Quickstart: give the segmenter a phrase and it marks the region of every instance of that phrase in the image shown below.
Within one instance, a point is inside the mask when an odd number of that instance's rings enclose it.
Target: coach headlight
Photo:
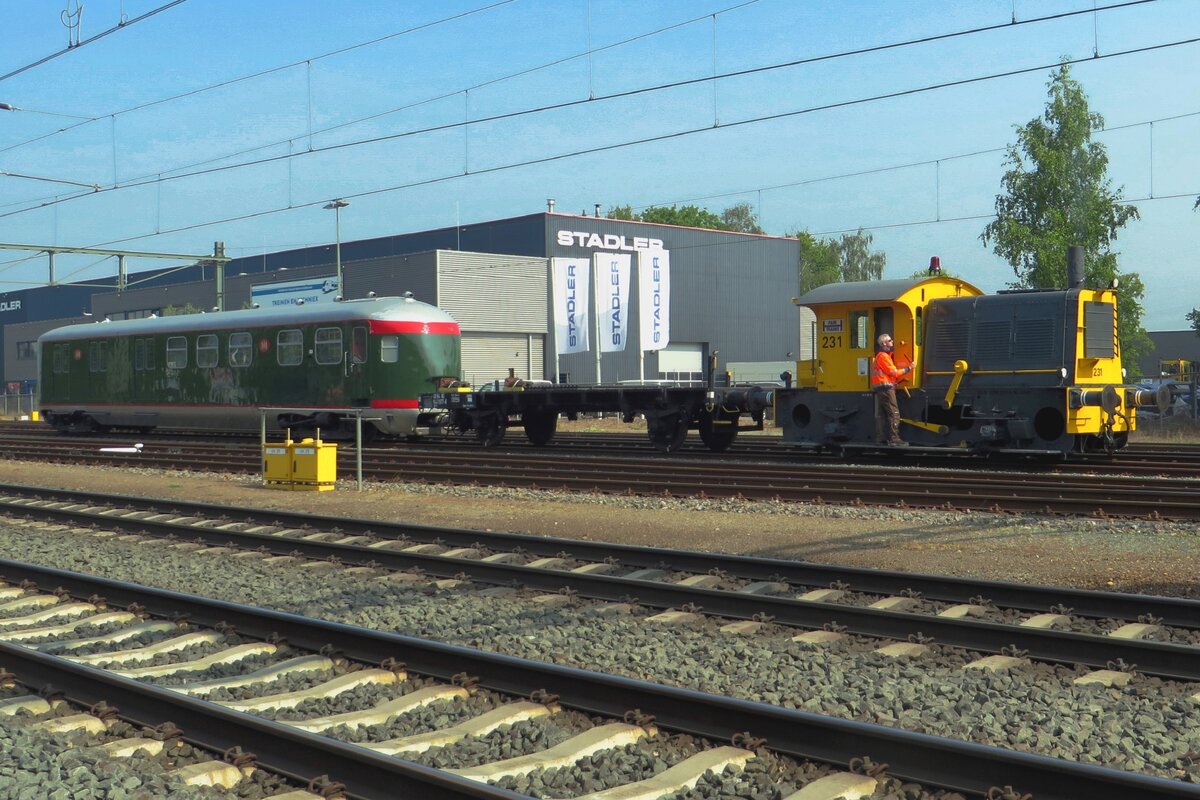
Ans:
[[[1064,381],[1068,375],[1068,370],[1064,367],[1060,368],[1060,376]]]

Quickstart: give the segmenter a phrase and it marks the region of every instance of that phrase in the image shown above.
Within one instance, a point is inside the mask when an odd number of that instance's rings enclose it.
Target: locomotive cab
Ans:
[[[898,366],[914,366],[896,392],[901,405],[902,426],[911,429],[941,429],[942,423],[926,421],[927,396],[922,371],[927,306],[932,300],[951,297],[973,297],[983,294],[977,287],[953,277],[931,276],[922,278],[829,284],[815,289],[796,299],[794,304],[810,309],[815,316],[811,351],[797,364],[796,373],[800,378],[801,389],[777,395],[776,419],[784,426],[784,440],[811,447],[875,444],[875,402],[870,377],[877,336],[884,333],[892,334],[896,344],[893,356]]]

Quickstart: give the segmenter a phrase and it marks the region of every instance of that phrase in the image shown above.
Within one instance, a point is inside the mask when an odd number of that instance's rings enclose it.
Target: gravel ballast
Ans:
[[[531,606],[518,596],[492,597],[391,584],[384,578],[320,575],[290,566],[215,555],[195,556],[85,536],[39,533],[10,523],[0,539],[0,555],[11,558],[239,602],[251,603],[326,619],[633,677],[653,680],[790,707],[1200,783],[1200,769],[1184,755],[1200,748],[1200,711],[1185,693],[1199,690],[1140,676],[1122,690],[1072,686],[1071,680],[1083,670],[1037,664],[1006,674],[960,669],[971,654],[935,646],[933,654],[914,660],[894,660],[865,650],[856,640],[812,650],[778,635],[752,638],[714,637],[706,626],[660,627],[642,624],[638,615],[601,618],[583,604],[549,610]]]

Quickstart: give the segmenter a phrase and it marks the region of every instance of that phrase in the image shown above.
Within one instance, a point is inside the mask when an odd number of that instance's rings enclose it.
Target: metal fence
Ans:
[[[0,415],[17,417],[30,415],[36,408],[36,399],[34,393],[6,393],[2,397],[0,404]]]

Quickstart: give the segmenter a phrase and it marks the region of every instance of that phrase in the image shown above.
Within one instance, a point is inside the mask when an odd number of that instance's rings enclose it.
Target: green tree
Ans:
[[[1190,312],[1186,316],[1197,336],[1200,336],[1200,308],[1195,308]]]
[[[1013,267],[1017,288],[1060,288],[1066,286],[1066,249],[1073,244],[1085,249],[1085,284],[1094,288],[1107,287],[1114,278],[1121,277],[1118,299],[1119,332],[1123,361],[1132,374],[1136,372],[1138,355],[1150,352],[1152,345],[1142,326],[1144,286],[1137,273],[1120,274],[1116,253],[1110,249],[1120,229],[1140,216],[1136,207],[1118,202],[1120,187],[1114,190],[1107,176],[1108,158],[1103,144],[1092,141],[1092,132],[1104,127],[1101,115],[1090,112],[1082,85],[1071,77],[1068,64],[1061,65],[1048,82],[1049,98],[1044,114],[1017,128],[1017,143],[1008,148],[1002,194],[996,196],[996,219],[987,225],[980,238]]]
[[[798,239],[800,248],[800,292],[804,293],[823,285],[838,282],[877,280],[881,279],[887,256],[880,252],[871,252],[870,247],[874,237],[860,229],[855,234],[844,234],[834,239],[820,239],[805,231],[799,231],[789,235]]]
[[[203,309],[197,307],[190,303],[186,303],[180,306],[172,305],[163,307],[160,315],[164,317],[171,316],[198,314],[203,312]]]
[[[722,221],[720,217],[707,210],[694,205],[679,207],[674,206],[668,207],[649,206],[637,215],[638,219],[644,222],[721,230],[727,230],[728,226]]]
[[[854,234],[842,234],[837,242],[837,250],[842,281],[849,282],[881,280],[887,256],[883,253],[872,253],[869,248],[873,241],[873,235],[865,233],[861,228]]]
[[[760,227],[756,213],[750,203],[742,202],[726,208],[721,215],[721,220],[729,230],[760,235],[766,234],[764,230]]]
[[[765,234],[758,221],[751,205],[747,203],[739,203],[724,210],[720,217],[707,209],[693,205],[677,206],[649,206],[639,212],[634,212],[631,205],[619,205],[610,207],[606,216],[611,219],[627,220],[719,230],[735,231],[759,234]]]

